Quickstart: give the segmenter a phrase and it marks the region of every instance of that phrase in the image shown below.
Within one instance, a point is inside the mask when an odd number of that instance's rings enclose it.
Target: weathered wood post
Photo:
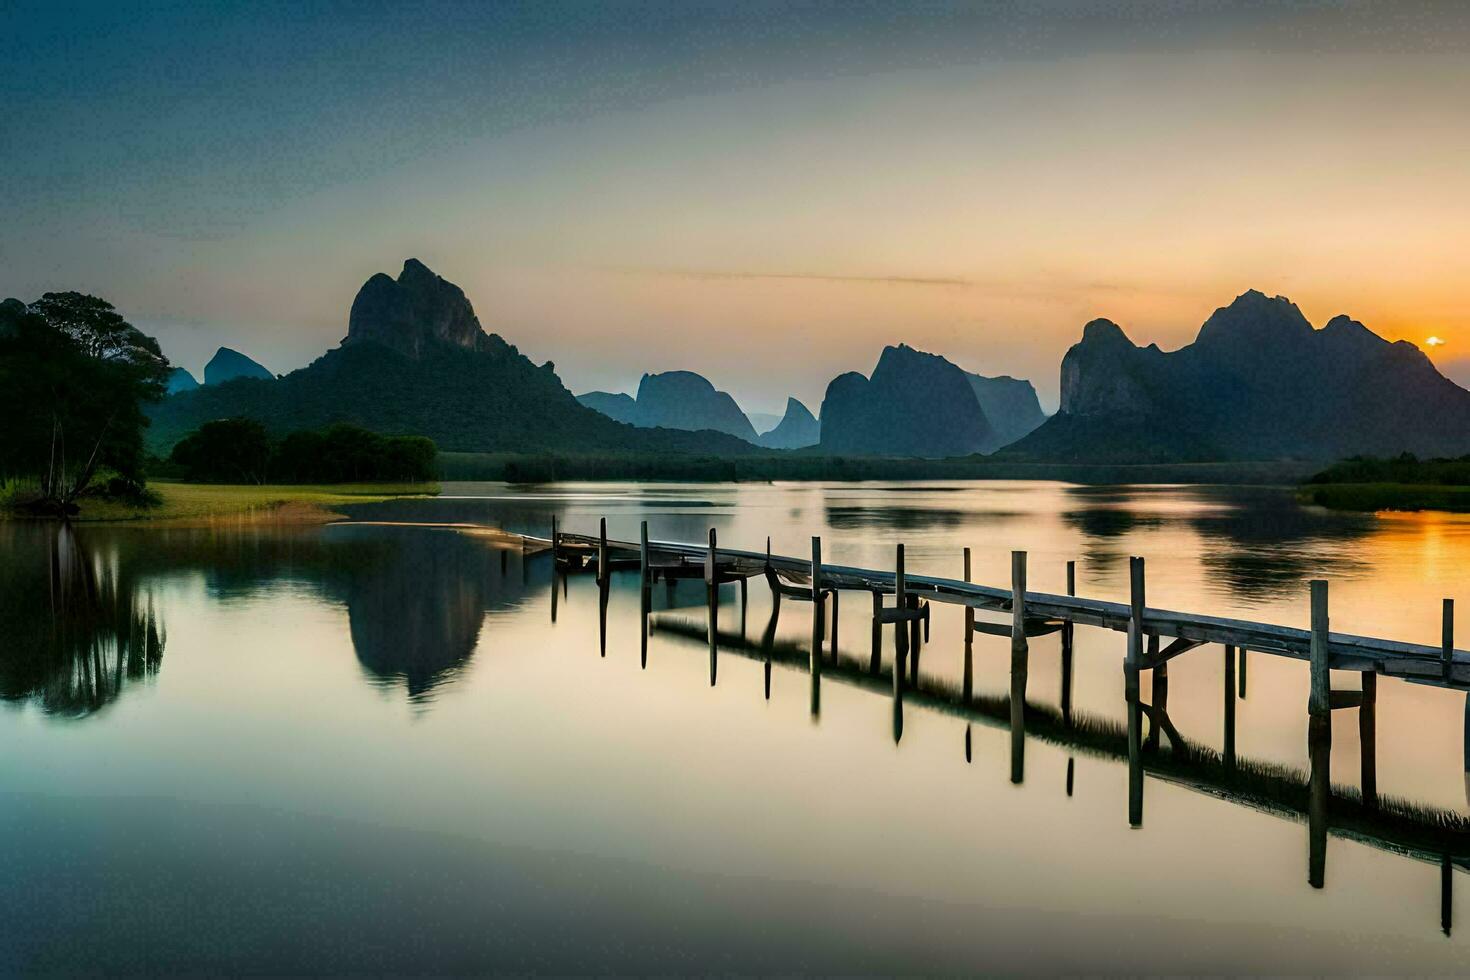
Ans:
[[[1223,759],[1227,772],[1233,772],[1236,765],[1236,718],[1235,685],[1236,651],[1234,645],[1225,645],[1224,650],[1224,714]]]
[[[717,544],[716,531],[712,526],[708,533],[708,548],[705,565],[705,576],[708,600],[708,629],[710,686],[715,686],[717,679],[718,592],[717,567]]]
[[[881,671],[882,623],[883,604],[882,593],[876,589],[871,592],[873,606],[872,613],[871,636],[870,673],[877,674]]]
[[[809,659],[809,669],[814,676],[821,673],[823,638],[823,601],[822,597],[821,540],[819,536],[812,536],[811,541],[812,550],[811,567],[812,632],[812,642]],[[813,687],[813,710],[816,710],[816,688]]]
[[[973,685],[973,643],[975,614],[972,606],[966,605],[965,610],[964,631],[963,696],[967,704],[972,699]],[[963,551],[963,580],[968,584],[972,579],[971,548],[965,547]],[[968,750],[969,729],[967,725],[967,754]]]
[[[1372,671],[1363,671],[1361,675],[1362,699],[1359,710],[1360,762],[1360,783],[1363,802],[1366,807],[1376,808],[1378,804],[1376,781],[1376,708],[1377,674]]]
[[[839,603],[839,591],[835,588],[830,590],[831,606],[830,650],[834,665],[837,661],[838,657]]]
[[[918,596],[910,593],[907,598],[908,610],[912,616],[908,623],[909,633],[909,683],[912,687],[918,684],[919,665],[922,648],[919,617],[920,601]]]
[[[1027,685],[1029,652],[1025,629],[1027,574],[1027,553],[1023,551],[1012,551],[1012,620],[1011,643],[1011,693],[1010,702],[1011,766],[1010,779],[1013,784],[1022,783],[1024,776],[1025,728],[1025,698]]]
[[[901,542],[896,549],[895,594],[895,610],[904,610],[908,607],[904,565],[904,547]],[[908,624],[901,619],[896,619],[895,624],[895,636],[896,668],[900,674],[898,683],[902,684],[902,674],[908,650]]]
[[[746,637],[747,621],[748,595],[748,576],[743,576],[739,578],[739,592],[741,612],[740,623],[740,634],[742,639]]]
[[[645,600],[649,597],[651,587],[649,542],[648,531],[648,523],[645,519],[640,525],[640,588]]]
[[[1442,622],[1442,680],[1450,681],[1453,662],[1454,630],[1454,600],[1446,597],[1443,601]]]
[[[1127,731],[1129,770],[1129,824],[1136,827],[1142,824],[1143,784],[1139,664],[1142,656],[1145,601],[1145,565],[1142,557],[1130,557],[1130,607],[1125,665],[1125,696],[1127,704]]]
[[[603,578],[598,581],[599,599],[599,644],[600,656],[606,657],[607,628],[607,612],[610,593],[610,578]]]
[[[1248,649],[1242,646],[1238,651],[1238,695],[1240,700],[1245,700],[1247,697],[1247,681]]]
[[[607,527],[606,517],[602,517],[600,521],[599,542],[597,554],[598,567],[597,572],[597,578],[599,582],[606,581],[609,576],[608,560]]]
[[[1063,723],[1071,724],[1073,696],[1073,656],[1075,623],[1069,618],[1064,621],[1060,635],[1062,673],[1060,697]],[[1066,592],[1069,597],[1076,596],[1076,561],[1067,561],[1066,566]]]
[[[1329,639],[1328,582],[1319,579],[1310,581],[1311,633],[1309,654],[1310,678],[1309,712],[1312,717],[1327,717],[1330,732],[1330,662]]]
[[[559,558],[559,538],[558,519],[554,513],[551,518],[551,546],[553,562],[555,568]]]
[[[1168,686],[1167,663],[1160,663],[1151,670],[1151,712],[1146,744],[1150,751],[1156,751],[1160,744],[1162,728],[1162,720],[1167,710]],[[1156,634],[1150,634],[1147,641],[1147,656],[1150,663],[1155,662],[1159,652],[1160,640]]]
[[[1331,701],[1330,694],[1330,668],[1328,584],[1325,580],[1311,580],[1310,585],[1311,631],[1309,654],[1310,678],[1309,713],[1309,751],[1311,762],[1309,805],[1309,884],[1315,888],[1322,888],[1325,881],[1326,842],[1330,800]]]

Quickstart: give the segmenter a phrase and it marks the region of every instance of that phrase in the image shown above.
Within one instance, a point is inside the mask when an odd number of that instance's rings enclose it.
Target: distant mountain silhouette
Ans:
[[[600,391],[593,391],[576,396],[578,401],[585,406],[608,416],[618,421],[636,425],[638,416],[637,405],[633,396],[623,393],[612,393]]]
[[[1008,454],[1055,461],[1108,462],[1204,461],[1251,459],[1335,459],[1357,454],[1460,455],[1470,451],[1470,393],[1442,376],[1420,350],[1408,341],[1388,342],[1347,316],[1336,316],[1318,331],[1288,299],[1250,290],[1209,317],[1193,343],[1172,352],[1134,345],[1116,323],[1092,320],[1061,362],[1061,411],[1008,450]]]
[[[990,377],[966,372],[973,390],[997,437],[995,449],[1012,443],[1034,430],[1046,420],[1031,382],[1006,376]]]
[[[192,390],[199,387],[199,383],[190,372],[180,367],[173,367],[167,379],[165,388],[167,395],[182,391]]]
[[[703,376],[688,370],[642,375],[636,399],[625,394],[594,391],[578,396],[578,401],[612,418],[641,427],[661,427],[690,431],[711,430],[728,434],[752,443],[757,442],[757,435],[750,421],[729,394],[718,390]]]
[[[204,385],[216,385],[239,378],[273,379],[274,375],[262,365],[242,353],[227,347],[220,347],[206,365],[204,371]]]
[[[419,434],[433,439],[442,450],[525,452],[694,452],[730,455],[758,451],[748,443],[719,433],[632,428],[581,405],[561,383],[551,362],[538,366],[497,335],[484,333],[463,291],[410,258],[397,280],[381,274],[368,279],[352,305],[347,336],[340,346],[282,379],[248,378],[171,395],[150,410],[153,422],[146,434],[151,450],[165,454],[179,438],[209,419],[248,415],[278,432],[348,421],[385,434]]]
[[[780,449],[795,449],[815,445],[820,441],[820,424],[803,403],[791,396],[788,400],[785,413],[776,427],[759,436],[759,444],[767,448]]]
[[[967,373],[943,357],[901,345],[885,347],[870,379],[854,371],[838,376],[829,384],[821,409],[820,447],[826,452],[837,454],[878,454],[937,458],[987,452],[999,446],[999,437],[983,410]]]

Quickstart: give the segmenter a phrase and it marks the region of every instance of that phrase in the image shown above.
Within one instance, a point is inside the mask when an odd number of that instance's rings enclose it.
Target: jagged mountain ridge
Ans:
[[[274,375],[266,368],[250,357],[234,349],[222,346],[218,348],[204,369],[204,385],[216,385],[240,378],[273,379]]]
[[[1061,408],[1057,415],[1008,450],[1009,454],[1060,461],[1099,462],[1220,461],[1248,459],[1335,459],[1353,455],[1459,455],[1470,451],[1470,393],[1441,375],[1423,352],[1407,341],[1389,342],[1348,316],[1337,316],[1317,330],[1290,300],[1249,290],[1208,317],[1193,343],[1172,352],[1135,345],[1117,324],[1099,319],[1085,325],[1082,339],[1068,351],[1061,365]]]
[[[425,434],[445,450],[520,452],[686,452],[740,454],[759,450],[745,442],[720,433],[641,429],[617,422],[580,404],[561,383],[551,362],[538,366],[497,335],[484,333],[463,291],[410,258],[396,281],[381,273],[366,282],[352,304],[347,339],[308,365],[279,379],[247,378],[171,395],[150,410],[149,448],[165,455],[174,442],[206,420],[235,416],[253,417],[275,431],[321,427],[341,420],[387,434]]]
[[[820,440],[820,424],[805,405],[794,397],[789,397],[785,412],[780,421],[774,428],[760,435],[759,440],[763,447],[776,449],[798,449],[818,444]]]

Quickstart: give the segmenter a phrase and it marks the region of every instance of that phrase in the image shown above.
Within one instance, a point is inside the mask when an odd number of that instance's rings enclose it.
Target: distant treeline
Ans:
[[[274,440],[262,424],[251,419],[239,418],[207,422],[176,443],[167,462],[185,479],[196,482],[267,484],[272,483],[417,482],[435,479],[436,446],[429,438],[407,436],[384,436],[351,424],[337,424],[322,430],[301,430]]]
[[[1470,486],[1470,456],[1421,460],[1410,453],[1390,458],[1355,457],[1339,462],[1309,478],[1308,484],[1391,484],[1442,486]]]
[[[474,480],[532,483],[575,480],[648,480],[713,482],[790,480],[811,481],[1022,479],[1101,484],[1187,482],[1294,485],[1310,471],[1296,462],[1161,464],[1138,465],[1025,463],[976,456],[946,459],[930,459],[865,456],[833,456],[797,451],[730,457],[671,454],[510,454],[443,452],[437,459],[441,480]]]

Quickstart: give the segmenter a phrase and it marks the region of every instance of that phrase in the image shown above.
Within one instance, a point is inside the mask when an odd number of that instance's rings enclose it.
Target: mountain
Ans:
[[[757,442],[757,435],[750,421],[728,393],[718,390],[704,376],[688,371],[672,371],[656,374],[645,374],[641,378],[636,399],[625,394],[594,391],[578,396],[579,402],[612,418],[641,427],[660,427],[690,431],[711,430],[728,434],[753,444]]]
[[[600,391],[593,391],[576,396],[579,403],[621,422],[636,425],[638,416],[636,403],[633,397],[625,393],[612,393]]]
[[[815,445],[820,441],[820,424],[803,403],[790,396],[787,403],[785,414],[774,428],[759,436],[759,445],[775,449],[795,449]]]
[[[820,445],[824,451],[836,454],[875,454],[937,458],[987,452],[999,445],[999,436],[987,418],[965,371],[941,356],[900,345],[885,347],[870,378],[853,371],[839,376],[828,385],[821,409]]]
[[[686,371],[670,371],[656,374],[646,374],[641,378],[636,401],[640,425],[692,430],[709,429],[730,434],[753,444],[757,438],[754,428],[732,397],[726,392],[717,390],[709,381],[697,373]]]
[[[220,347],[206,365],[204,371],[204,385],[216,385],[239,378],[273,379],[274,375],[267,369],[246,355],[227,347]]]
[[[1041,425],[1046,419],[1031,381],[1004,376],[991,377],[965,372],[984,413],[995,431],[997,439],[995,448],[1006,446],[1020,439]]]
[[[192,390],[199,387],[199,383],[190,372],[180,367],[173,367],[168,376],[165,386],[166,393],[171,394],[181,391]]]
[[[1084,327],[1082,339],[1068,351],[1061,365],[1061,409],[1055,416],[1006,451],[1010,455],[1061,461],[1136,462],[1293,459],[1326,460],[1356,455],[1459,455],[1470,452],[1470,393],[1442,376],[1419,349],[1407,341],[1388,342],[1348,316],[1338,316],[1316,330],[1290,300],[1250,290],[1210,315],[1193,343],[1172,352],[1134,345],[1115,322],[1095,319]]]
[[[747,443],[720,433],[635,429],[580,404],[561,383],[550,362],[537,366],[498,335],[484,333],[464,292],[410,258],[397,280],[381,274],[368,279],[353,302],[344,342],[305,367],[280,378],[247,378],[170,395],[150,410],[149,448],[164,455],[180,437],[207,420],[237,416],[255,417],[275,433],[348,421],[385,434],[419,434],[433,439],[442,450],[522,452],[652,453],[681,452],[736,454],[759,451]]]

